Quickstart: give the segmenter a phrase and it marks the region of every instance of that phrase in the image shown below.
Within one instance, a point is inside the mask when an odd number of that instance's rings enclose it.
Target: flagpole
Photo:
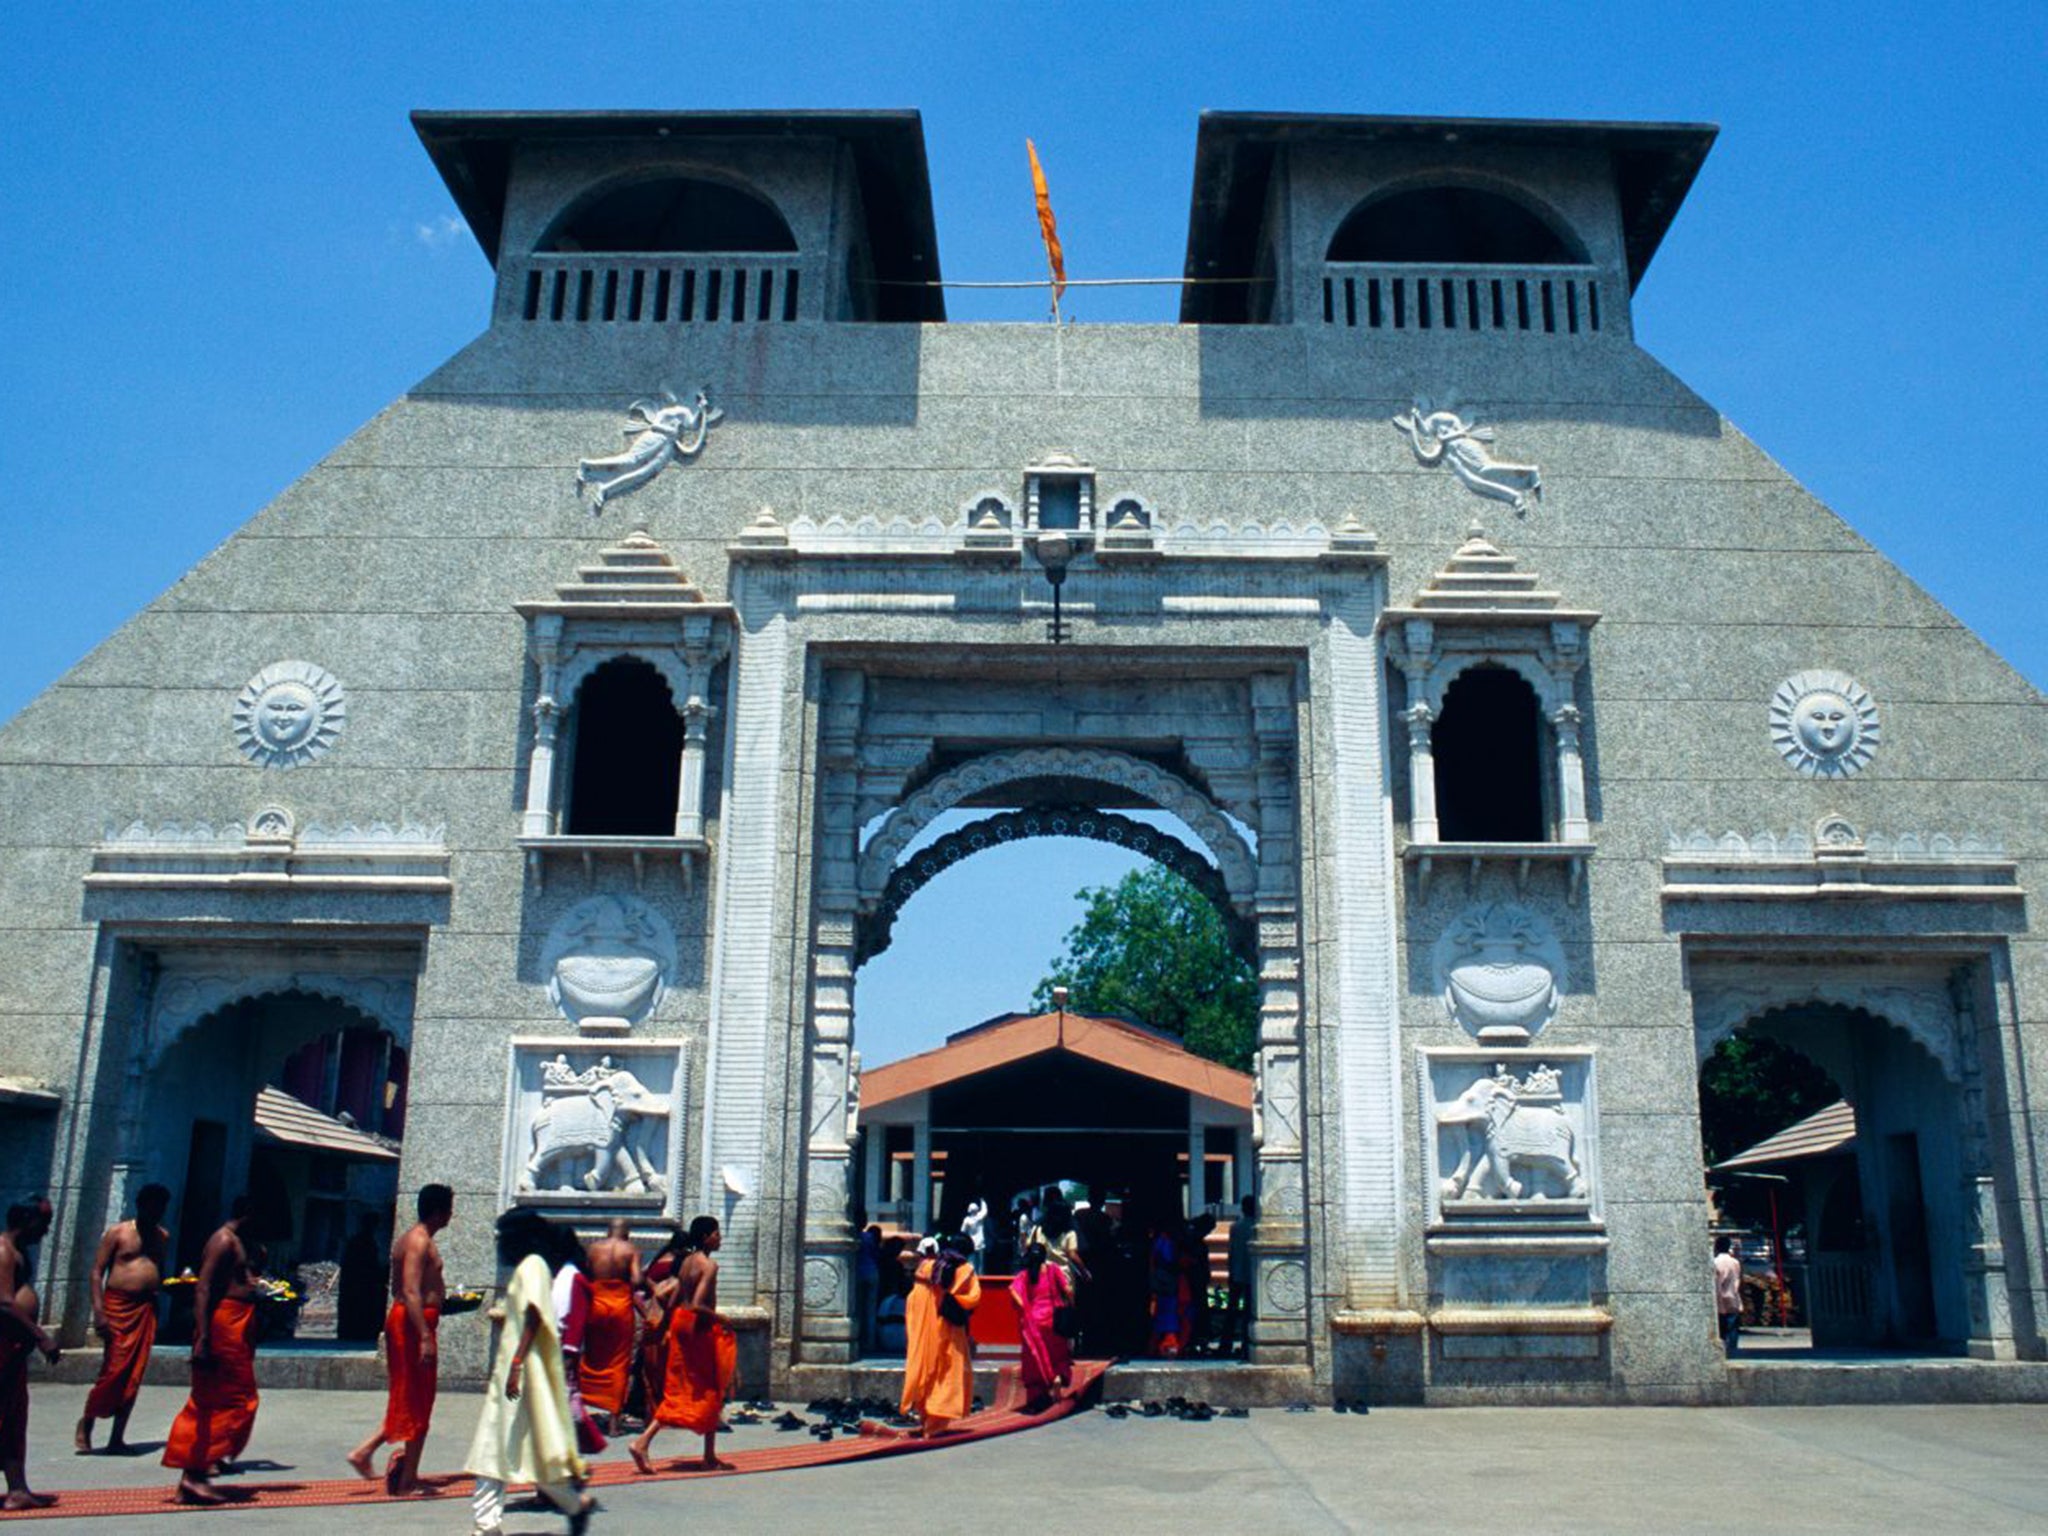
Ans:
[[[1060,301],[1066,281],[1063,251],[1059,241],[1047,183],[1034,144],[1027,138],[1027,154],[1030,166],[1037,216],[1045,249],[1051,286],[1051,320],[1056,326],[1061,322]]]

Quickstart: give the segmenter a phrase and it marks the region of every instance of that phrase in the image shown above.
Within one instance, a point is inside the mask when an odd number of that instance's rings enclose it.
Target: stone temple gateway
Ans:
[[[498,276],[484,333],[350,439],[0,732],[1,1163],[62,1202],[49,1271],[66,1335],[82,1339],[91,1239],[145,1180],[170,1184],[180,1242],[247,1183],[314,1223],[367,1201],[374,1170],[315,1159],[288,1177],[246,1107],[267,1082],[398,1146],[397,1199],[433,1179],[459,1190],[450,1275],[489,1279],[487,1213],[516,1200],[592,1224],[714,1212],[756,1381],[828,1390],[851,1362],[860,969],[943,862],[1047,829],[1144,843],[1213,899],[1259,977],[1255,1383],[1267,1396],[1709,1402],[1740,1392],[1713,1339],[1697,1069],[1738,1031],[1768,1036],[1819,1062],[1856,1107],[1869,1315],[2008,1391],[2042,1358],[2047,965],[2031,927],[2048,719],[2037,693],[1634,342],[1629,303],[1714,136],[1697,126],[1209,114],[1200,129],[1179,325],[949,325],[916,114],[430,114],[415,124]],[[449,1330],[450,1365],[480,1369],[483,1330]]]

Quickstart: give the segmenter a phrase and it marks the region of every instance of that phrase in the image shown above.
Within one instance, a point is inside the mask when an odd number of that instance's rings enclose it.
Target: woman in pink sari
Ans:
[[[1044,1244],[1033,1242],[1025,1249],[1024,1264],[1012,1280],[1011,1293],[1019,1313],[1022,1350],[1022,1375],[1026,1412],[1040,1412],[1072,1384],[1071,1345],[1055,1326],[1058,1311],[1072,1306],[1074,1292],[1061,1264],[1049,1262]]]

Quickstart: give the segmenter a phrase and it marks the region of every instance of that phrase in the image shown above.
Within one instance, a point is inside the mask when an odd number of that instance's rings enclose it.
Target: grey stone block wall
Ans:
[[[643,525],[713,601],[773,575],[736,577],[727,549],[764,505],[788,525],[874,524],[866,566],[912,565],[942,585],[1036,581],[886,553],[890,525],[955,527],[967,502],[990,489],[1019,505],[1024,464],[1062,450],[1094,466],[1102,499],[1139,494],[1172,530],[1365,523],[1387,556],[1370,601],[1405,603],[1452,557],[1473,520],[1569,606],[1600,611],[1580,689],[1596,850],[1575,901],[1548,870],[1519,895],[1492,869],[1474,892],[1445,872],[1425,897],[1392,851],[1370,901],[1340,891],[1339,764],[1374,763],[1369,802],[1396,844],[1406,832],[1406,745],[1378,678],[1367,719],[1338,718],[1327,630],[1244,619],[1173,627],[1113,615],[1119,580],[1085,564],[1070,585],[1080,638],[1103,653],[1269,654],[1302,675],[1300,890],[1313,1373],[1326,1385],[1361,1367],[1329,1317],[1361,1303],[1428,1310],[1422,1111],[1405,1064],[1417,1048],[1468,1044],[1434,997],[1430,946],[1472,899],[1525,899],[1558,929],[1571,982],[1542,1044],[1597,1053],[1605,1248],[1577,1300],[1614,1314],[1593,1355],[1511,1362],[1449,1357],[1428,1334],[1396,1342],[1391,1370],[1417,1394],[1689,1401],[1722,1390],[1711,1333],[1686,920],[1660,896],[1670,835],[1810,831],[1824,813],[1887,836],[1977,833],[2000,841],[2028,892],[2048,873],[2048,715],[2037,692],[1618,329],[1596,338],[1361,333],[1315,327],[782,326],[774,329],[504,325],[487,332],[365,426],[0,731],[0,1074],[59,1087],[67,1105],[48,1123],[0,1115],[0,1160],[45,1168],[73,1226],[99,1220],[123,1078],[112,1063],[81,1068],[91,1029],[128,1029],[95,992],[94,958],[105,935],[147,949],[199,943],[224,928],[348,944],[400,938],[420,951],[402,1191],[441,1179],[459,1190],[450,1275],[485,1280],[505,1125],[505,1040],[574,1032],[547,1000],[538,946],[557,915],[593,887],[564,864],[537,890],[518,842],[536,683],[516,602],[546,597],[629,528]],[[678,974],[639,1037],[687,1040],[692,1088],[680,1204],[693,1212],[732,1166],[754,1175],[728,1265],[772,1316],[764,1370],[778,1370],[798,1327],[816,765],[807,635],[766,618],[743,630],[715,737],[713,853],[688,892],[664,868],[640,890],[676,930]],[[442,901],[301,903],[165,893],[108,911],[82,884],[108,826],[242,822],[274,802],[306,822],[412,821],[441,828],[453,893]],[[1783,931],[1810,947],[1941,941],[1996,972],[1990,1128],[2019,1348],[2038,1355],[2048,1299],[2042,1278],[2048,964],[2023,904],[1958,933],[1951,909],[1903,901],[1788,909]],[[666,383],[707,387],[727,413],[701,455],[592,519],[573,490],[577,460],[616,448],[626,403]],[[1783,678],[1816,667],[1849,672],[1878,699],[1883,745],[1853,780],[1804,780],[1771,747],[1767,705]],[[245,761],[229,729],[236,691],[264,665],[310,660],[347,686],[348,725],[327,757],[281,773]],[[1451,399],[1498,431],[1501,456],[1541,464],[1546,497],[1523,519],[1416,461],[1388,421],[1417,394]],[[1369,912],[1391,961],[1394,1123],[1355,1125],[1360,1016],[1340,1004],[1339,910]],[[956,618],[885,607],[835,620],[830,644],[1026,656],[1042,645],[1035,612]],[[903,695],[899,725],[937,717],[962,741],[1029,732],[1030,687],[978,690],[972,675]],[[1360,1137],[1383,1137],[1400,1207],[1389,1227],[1358,1229]],[[757,902],[777,947],[753,976],[719,953],[719,923]],[[1191,731],[1185,707],[1134,720],[1113,706],[1062,723],[1080,737]],[[1568,205],[1597,210],[1605,191],[1565,179]],[[1251,590],[1266,576],[1222,576],[1216,590]],[[866,728],[892,729],[884,687]]]

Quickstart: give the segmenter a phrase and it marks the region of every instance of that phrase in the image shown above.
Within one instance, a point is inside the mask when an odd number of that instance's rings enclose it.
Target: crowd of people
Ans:
[[[1043,1310],[1043,1292],[1056,1285],[1063,1293],[1057,1304],[1063,1346],[1087,1359],[1227,1357],[1247,1354],[1252,1275],[1250,1240],[1256,1221],[1256,1201],[1247,1195],[1228,1233],[1228,1289],[1212,1295],[1210,1239],[1218,1224],[1214,1216],[1139,1218],[1122,1199],[1069,1201],[1057,1185],[1016,1199],[1004,1229],[994,1231],[984,1200],[969,1200],[958,1231],[977,1273],[1030,1275],[1031,1306]],[[856,1263],[856,1302],[864,1354],[895,1355],[907,1349],[904,1321],[911,1288],[902,1256],[914,1250],[918,1237],[871,1224],[862,1231]],[[1040,1266],[1030,1263],[1034,1248],[1044,1255]],[[1056,1278],[1042,1279],[1047,1263]],[[1020,1318],[1027,1299],[1019,1294]]]
[[[718,1306],[719,1222],[700,1215],[645,1261],[622,1219],[586,1247],[569,1227],[516,1207],[496,1220],[497,1259],[505,1278],[482,1413],[463,1466],[475,1481],[472,1515],[478,1533],[500,1528],[507,1484],[528,1482],[580,1532],[595,1513],[587,1459],[629,1427],[640,1431],[627,1450],[641,1474],[655,1473],[651,1447],[664,1427],[701,1437],[700,1469],[725,1469],[716,1448],[736,1370],[736,1335]],[[167,1434],[162,1463],[175,1472],[180,1503],[217,1506],[237,1497],[215,1480],[232,1469],[252,1440],[260,1404],[254,1368],[263,1302],[278,1290],[261,1276],[263,1250],[243,1198],[204,1247],[193,1276],[190,1394]],[[388,1387],[384,1419],[345,1459],[360,1477],[377,1478],[376,1455],[391,1448],[381,1477],[394,1495],[415,1492],[438,1393],[440,1324],[453,1305],[437,1240],[455,1216],[450,1187],[432,1183],[418,1192],[416,1223],[392,1245],[383,1331]],[[167,1266],[167,1190],[153,1184],[138,1192],[134,1216],[107,1229],[94,1257],[90,1288],[102,1366],[74,1435],[77,1450],[90,1453],[96,1422],[110,1420],[107,1451],[120,1452],[155,1340]],[[982,1299],[973,1238],[961,1233],[901,1248],[892,1282],[906,1357],[900,1413],[923,1436],[946,1435],[973,1407],[971,1315]],[[41,1508],[56,1502],[27,1484],[28,1366],[34,1352],[56,1362],[62,1350],[41,1323],[31,1259],[54,1219],[49,1201],[12,1206],[0,1237],[0,1463],[7,1511]],[[1025,1352],[1026,1391],[1041,1405],[1069,1388],[1072,1367],[1065,1343],[1075,1293],[1065,1259],[1046,1242],[1031,1242],[1012,1291],[1036,1341]]]

